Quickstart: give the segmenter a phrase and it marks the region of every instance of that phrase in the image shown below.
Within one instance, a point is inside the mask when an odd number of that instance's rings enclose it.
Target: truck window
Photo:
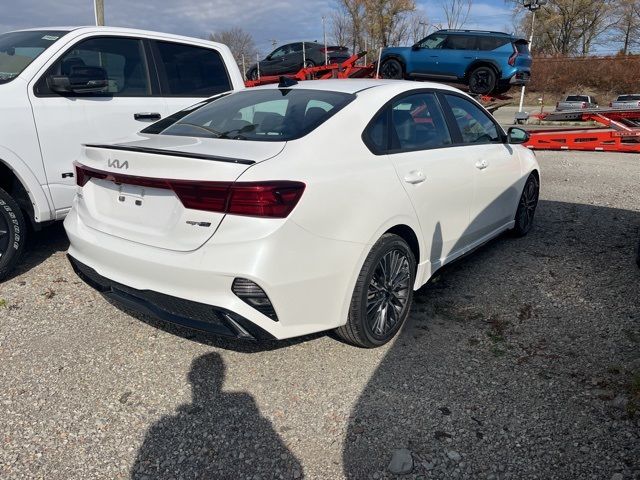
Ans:
[[[103,37],[95,37],[80,42],[72,47],[54,64],[37,84],[36,89],[37,94],[45,95],[54,94],[49,89],[46,82],[46,77],[50,75],[70,75],[74,68],[88,66],[101,67],[106,71],[109,83],[104,93],[113,96],[143,97],[151,95],[149,73],[141,41],[133,38]]]
[[[161,80],[163,95],[170,96],[207,97],[231,90],[231,83],[223,60],[217,50],[175,43],[157,41],[156,43],[160,58],[160,70],[164,72],[164,76]]]

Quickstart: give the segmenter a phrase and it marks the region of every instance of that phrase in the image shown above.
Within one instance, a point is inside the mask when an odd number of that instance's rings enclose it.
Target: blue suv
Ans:
[[[469,30],[438,30],[410,47],[393,47],[384,49],[381,58],[380,73],[383,78],[400,79],[404,78],[423,79],[466,84],[471,93],[484,95],[506,93],[513,85],[525,85],[529,80],[532,61],[527,40],[516,37],[507,33]]]

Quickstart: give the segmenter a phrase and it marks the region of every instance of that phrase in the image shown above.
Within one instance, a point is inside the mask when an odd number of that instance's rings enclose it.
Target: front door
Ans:
[[[162,98],[152,96],[151,82],[143,44],[140,39],[102,36],[81,40],[64,53],[30,88],[30,97],[48,183],[57,215],[63,215],[70,207],[76,191],[73,162],[78,158],[82,144],[111,142],[132,135],[146,126],[150,121],[157,120],[166,107]],[[46,78],[50,75],[70,75],[75,67],[92,66],[105,68],[108,78],[108,88],[102,93],[72,94],[58,94],[49,89]]]
[[[458,95],[444,94],[444,100],[448,105],[458,127],[461,137],[460,142],[466,150],[466,154],[474,167],[474,190],[470,213],[470,225],[469,230],[472,241],[480,241],[485,239],[497,230],[502,229],[514,218],[523,183],[519,159],[512,146],[505,143],[505,137],[493,118],[471,100]]]

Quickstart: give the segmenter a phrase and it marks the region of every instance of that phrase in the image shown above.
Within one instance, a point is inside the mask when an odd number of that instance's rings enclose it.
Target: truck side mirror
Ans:
[[[50,89],[57,93],[99,93],[104,91],[108,86],[108,78],[106,70],[100,67],[80,65],[72,67],[69,75],[52,75],[47,78],[47,83]]]

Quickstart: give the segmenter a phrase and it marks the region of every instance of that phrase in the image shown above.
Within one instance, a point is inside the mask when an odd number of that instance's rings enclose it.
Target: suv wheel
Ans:
[[[470,73],[468,85],[470,92],[477,94],[484,95],[488,94],[494,91],[496,87],[497,76],[493,68],[486,66],[482,66],[475,69]]]
[[[24,248],[24,244],[26,239],[26,225],[24,217],[18,205],[9,194],[0,188],[0,280],[3,280],[15,266],[19,259]]]
[[[407,243],[399,236],[392,234],[385,234],[373,246],[363,265],[353,293],[347,323],[337,329],[337,334],[344,340],[359,347],[370,348],[380,346],[391,340],[401,328],[409,314],[411,306],[416,267],[416,261],[412,252]]]
[[[246,73],[247,80],[258,80],[258,75],[257,68],[252,68]]]
[[[389,79],[404,79],[404,73],[402,64],[396,59],[391,58],[384,61],[381,66],[380,73],[382,78]]]

